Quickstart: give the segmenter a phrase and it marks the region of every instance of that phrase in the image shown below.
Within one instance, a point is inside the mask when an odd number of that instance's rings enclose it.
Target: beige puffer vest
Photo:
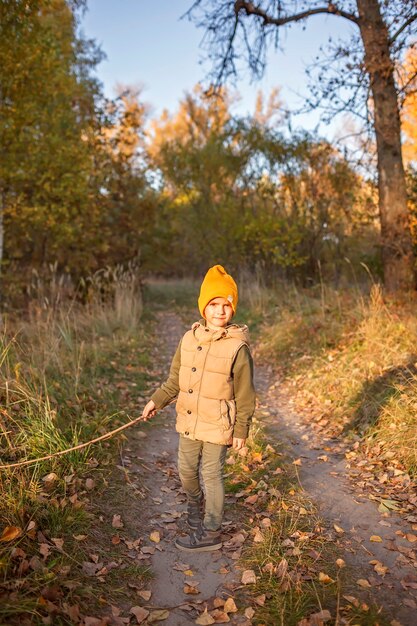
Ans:
[[[234,398],[233,380],[231,373],[233,362],[237,352],[242,345],[249,345],[249,335],[247,326],[232,325],[214,331],[205,327],[200,323],[196,323],[184,336],[181,343],[181,362],[179,374],[179,385],[180,389],[176,406],[177,412],[176,430],[189,438],[219,444],[226,444],[230,442],[236,417],[236,408]]]

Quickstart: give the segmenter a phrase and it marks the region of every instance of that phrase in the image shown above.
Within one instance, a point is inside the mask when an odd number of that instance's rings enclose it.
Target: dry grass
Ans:
[[[310,412],[312,419],[318,420],[335,434],[345,433],[364,438],[384,448],[384,452],[392,452],[410,475],[417,472],[417,420],[416,416],[417,396],[417,319],[415,315],[415,301],[413,297],[398,299],[386,297],[378,285],[373,285],[367,295],[357,289],[341,292],[336,292],[322,285],[315,290],[304,291],[287,289],[284,296],[275,292],[271,312],[271,294],[264,315],[264,323],[260,338],[259,357],[275,364],[282,373],[290,393],[296,397],[299,409]]]
[[[37,282],[39,292],[33,293],[28,314],[18,319],[6,320],[0,344],[0,389],[2,408],[0,416],[0,450],[2,464],[31,459],[63,450],[107,431],[128,420],[130,412],[136,417],[138,396],[146,385],[149,348],[141,322],[142,303],[137,276],[133,269],[118,270],[101,272],[91,279],[86,303],[80,304],[67,282],[54,279],[49,286]],[[111,448],[106,444],[85,449],[20,469],[2,470],[0,474],[0,514],[3,521],[0,535],[6,525],[20,530],[20,537],[13,541],[0,543],[0,569],[3,581],[0,616],[7,624],[22,623],[32,614],[34,623],[44,623],[49,606],[38,602],[44,589],[66,583],[60,568],[70,568],[72,577],[80,578],[79,563],[83,560],[79,546],[72,536],[85,533],[90,523],[88,508],[90,498],[86,480],[93,477],[98,488]],[[40,559],[39,547],[42,543],[50,547],[50,555]],[[55,549],[52,538],[64,539],[64,553]]]

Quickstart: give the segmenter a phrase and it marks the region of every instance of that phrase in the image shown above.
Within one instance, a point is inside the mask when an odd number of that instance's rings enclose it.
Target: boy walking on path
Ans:
[[[188,536],[177,538],[175,544],[179,549],[189,551],[205,551],[218,549],[222,546],[220,530],[223,516],[224,500],[223,470],[228,445],[239,451],[245,444],[255,405],[255,392],[253,382],[253,361],[250,353],[248,329],[246,325],[229,324],[237,308],[238,292],[236,283],[220,264],[208,270],[201,286],[198,304],[202,318],[182,337],[172,361],[168,379],[156,390],[143,410],[143,417],[148,418],[177,398],[176,429],[179,433],[178,467],[180,479],[187,498],[188,524],[191,532]],[[199,477],[200,466],[204,485],[205,499]]]

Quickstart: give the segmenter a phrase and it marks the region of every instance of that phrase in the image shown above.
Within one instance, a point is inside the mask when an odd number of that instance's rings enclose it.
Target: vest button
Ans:
[[[194,390],[190,389],[188,391],[190,394],[194,392],[192,391]]]
[[[198,346],[197,349],[197,350],[201,351],[202,350],[202,346]]]
[[[184,433],[187,437],[189,434],[189,432],[187,431]]]
[[[191,414],[193,412],[191,410],[187,410],[187,414]]]
[[[207,328],[206,327],[205,332],[209,332],[209,329]]]
[[[192,367],[192,372],[195,372],[196,371],[196,367]]]

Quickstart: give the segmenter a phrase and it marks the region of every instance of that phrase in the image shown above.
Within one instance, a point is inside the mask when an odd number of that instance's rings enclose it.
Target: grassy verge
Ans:
[[[280,372],[286,388],[296,400],[298,409],[311,417],[316,427],[336,436],[347,435],[354,445],[350,455],[352,462],[373,459],[375,475],[386,475],[383,482],[407,487],[417,473],[417,438],[416,417],[417,395],[417,323],[415,313],[415,298],[399,299],[384,297],[379,286],[373,286],[368,296],[356,290],[334,291],[324,285],[315,290],[287,289],[285,297],[277,292],[266,294],[263,302],[265,323],[262,327],[259,352],[260,357],[272,363]]]
[[[150,376],[149,341],[141,324],[142,305],[134,274],[113,275],[110,291],[103,295],[102,282],[89,292],[93,297],[83,306],[68,298],[60,302],[42,297],[32,301],[28,315],[20,320],[6,323],[1,342],[1,380],[0,451],[2,464],[35,458],[57,452],[105,433],[137,415],[139,397],[143,395]],[[95,578],[86,578],[84,562],[92,560],[85,555],[84,539],[90,535],[94,523],[89,504],[96,493],[105,488],[107,467],[118,441],[113,441],[21,468],[0,470],[0,517],[1,624],[79,623],[81,608],[87,595],[97,593]]]

